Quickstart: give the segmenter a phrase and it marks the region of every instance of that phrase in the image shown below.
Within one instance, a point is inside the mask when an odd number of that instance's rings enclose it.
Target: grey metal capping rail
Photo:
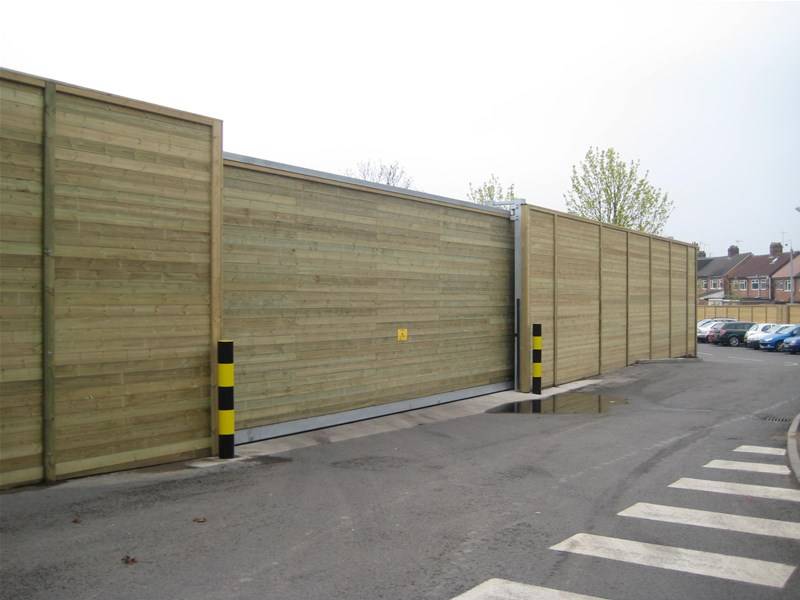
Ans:
[[[503,217],[510,218],[511,212],[504,209],[488,206],[419,191],[391,186],[340,175],[272,161],[227,152],[223,152],[223,159],[229,161],[268,168],[304,176],[328,180],[334,182],[342,183],[394,194],[405,196],[411,199],[418,199],[450,206],[480,211]]]

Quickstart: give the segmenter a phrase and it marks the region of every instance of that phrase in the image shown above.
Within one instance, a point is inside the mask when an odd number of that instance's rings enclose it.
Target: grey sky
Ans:
[[[18,3],[5,5],[0,60],[2,66],[225,119],[225,150],[340,173],[366,158],[400,161],[414,178],[414,188],[463,199],[470,181],[478,183],[494,172],[530,203],[561,209],[571,169],[590,145],[613,146],[627,159],[639,158],[651,181],[671,194],[676,207],[664,233],[686,241],[699,241],[710,254],[720,254],[736,239],[742,251],[766,252],[770,241],[792,238],[800,248],[800,181],[800,3],[648,3],[360,2],[113,2]]]

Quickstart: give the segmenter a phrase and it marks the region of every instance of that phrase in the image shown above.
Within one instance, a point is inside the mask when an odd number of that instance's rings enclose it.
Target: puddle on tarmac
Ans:
[[[629,403],[624,397],[606,394],[599,394],[575,392],[558,394],[545,398],[509,403],[498,406],[488,410],[488,413],[545,414],[579,414],[592,413],[599,414],[606,413],[613,407]]]

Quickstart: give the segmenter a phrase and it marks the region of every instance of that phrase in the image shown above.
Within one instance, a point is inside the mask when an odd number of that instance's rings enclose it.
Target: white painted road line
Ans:
[[[754,497],[760,498],[800,502],[800,490],[786,488],[738,483],[690,478],[681,478],[667,487],[674,488]]]
[[[782,448],[758,446],[746,445],[742,445],[732,450],[735,452],[739,452],[760,454],[780,456],[786,455],[786,449]]]
[[[790,474],[789,468],[784,465],[778,465],[762,463],[738,461],[718,460],[713,460],[704,465],[705,468],[712,468],[730,470],[775,474],[786,475]]]
[[[451,600],[604,600],[601,598],[567,592],[500,579],[492,578]]]
[[[742,557],[700,551],[583,533],[579,533],[552,547],[553,550],[568,552],[655,567],[778,588],[782,588],[795,570],[795,566]]]
[[[733,356],[729,356],[726,358],[730,359],[746,361],[751,362],[766,362],[762,359],[754,359],[741,357]]]
[[[646,503],[638,503],[618,513],[619,516],[632,517],[664,522],[734,531],[753,534],[793,539],[800,539],[800,523],[762,518],[744,516]]]

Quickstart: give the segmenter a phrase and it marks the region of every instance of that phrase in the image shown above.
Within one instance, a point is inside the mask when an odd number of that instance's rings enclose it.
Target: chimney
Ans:
[[[701,250],[697,252],[697,258],[706,258],[706,252]]]
[[[778,242],[774,242],[770,244],[770,256],[780,256],[783,252],[783,248],[782,243]]]
[[[736,256],[739,254],[739,250],[738,246],[734,245],[730,245],[727,252],[728,257],[731,257]]]

